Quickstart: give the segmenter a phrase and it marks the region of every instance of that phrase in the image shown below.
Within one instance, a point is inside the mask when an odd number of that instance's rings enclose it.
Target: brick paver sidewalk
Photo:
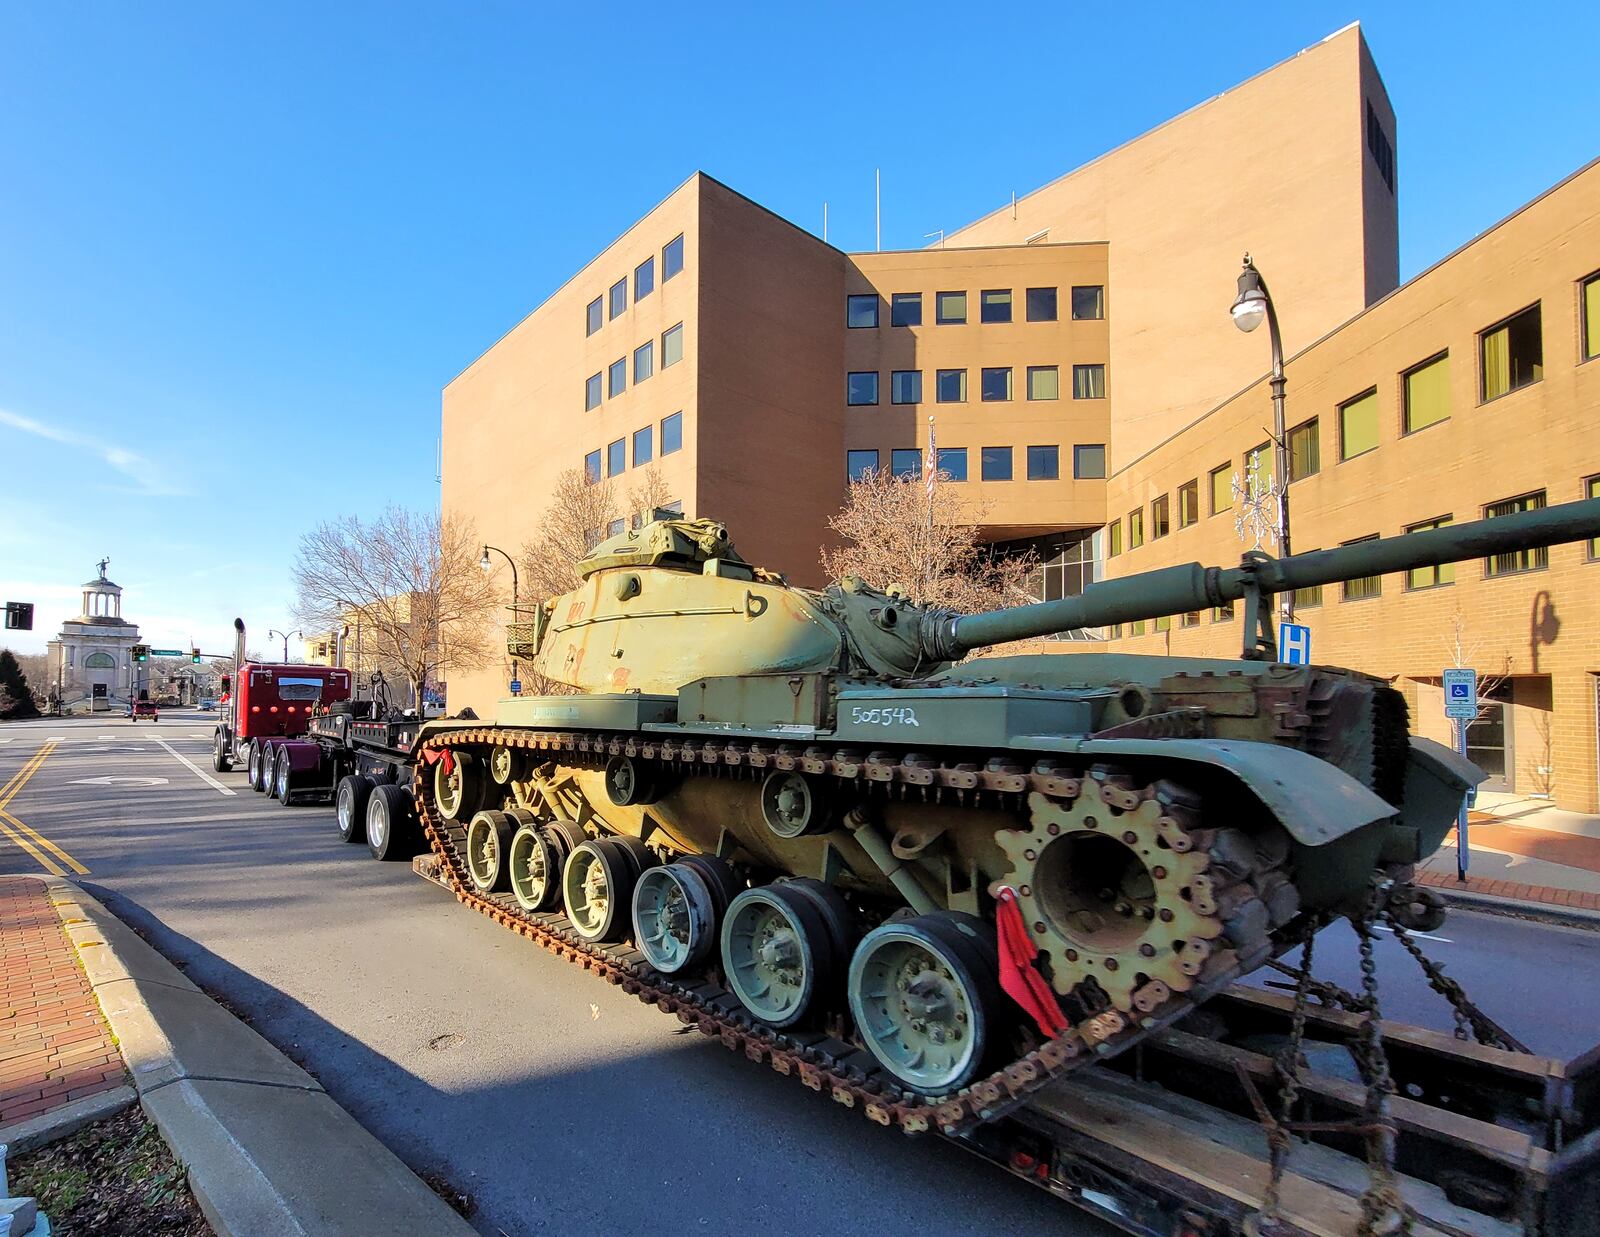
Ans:
[[[72,944],[64,930],[44,882],[30,877],[0,877],[0,1126],[34,1116],[86,1096],[112,1089],[127,1081],[123,1064]]]

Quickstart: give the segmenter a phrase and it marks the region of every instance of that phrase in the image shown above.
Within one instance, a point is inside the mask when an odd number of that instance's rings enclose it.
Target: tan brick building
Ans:
[[[1289,424],[1316,419],[1317,469],[1308,471],[1311,431],[1301,430],[1292,496],[1296,548],[1311,548],[1442,518],[1471,519],[1492,504],[1543,491],[1549,503],[1576,496],[1600,470],[1581,323],[1582,281],[1600,266],[1594,175],[1589,169],[1397,291],[1396,120],[1360,30],[1355,25],[922,250],[848,255],[697,172],[451,382],[444,392],[444,506],[474,519],[485,540],[513,551],[531,536],[559,473],[580,466],[624,493],[652,468],[685,512],[726,521],[746,556],[809,583],[850,474],[871,467],[917,472],[935,430],[941,468],[972,502],[991,541],[1029,545],[1047,561],[1040,592],[1053,596],[1093,579],[1189,559],[1229,563],[1240,553],[1227,485],[1212,515],[1212,474],[1229,483],[1271,423],[1265,338],[1234,331],[1227,313],[1241,256],[1248,249],[1270,281],[1289,356]],[[1304,608],[1317,658],[1402,677],[1424,731],[1438,731],[1437,679],[1461,610],[1461,642],[1506,702],[1474,735],[1485,763],[1504,760],[1503,784],[1578,808],[1596,805],[1596,578],[1581,549],[1551,550],[1547,569],[1489,574],[1464,564],[1446,588],[1384,579],[1376,595]],[[1222,653],[1238,645],[1238,626],[1204,617],[1117,638],[1129,650]],[[451,706],[490,710],[510,667],[451,682]],[[1488,343],[1484,332],[1537,303],[1539,327],[1522,318]],[[1487,364],[1510,390],[1479,407]],[[1532,337],[1543,344],[1537,380],[1525,351]],[[1414,429],[1401,434],[1408,388]]]

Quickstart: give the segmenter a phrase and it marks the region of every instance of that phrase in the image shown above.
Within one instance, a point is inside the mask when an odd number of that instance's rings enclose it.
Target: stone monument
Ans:
[[[130,651],[139,641],[138,626],[122,618],[122,588],[107,578],[108,557],[98,562],[98,576],[83,585],[81,614],[63,624],[59,636],[48,643],[49,671],[48,690],[60,698],[62,711],[109,710],[127,708],[136,674]]]

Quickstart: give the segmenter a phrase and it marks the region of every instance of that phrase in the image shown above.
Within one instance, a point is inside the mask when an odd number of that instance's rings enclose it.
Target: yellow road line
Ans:
[[[64,876],[65,872],[47,856],[35,849],[25,837],[9,828],[4,822],[0,819],[0,832],[11,839],[18,846],[30,855],[51,874],[57,876]]]
[[[0,824],[5,824],[19,830],[35,843],[47,849],[79,875],[87,874],[89,870],[57,845],[4,809],[0,809]]]
[[[0,788],[0,808],[4,808],[16,795],[55,749],[57,745],[56,741],[48,740],[6,784],[4,788]]]
[[[54,749],[56,744],[53,740],[48,742],[25,763],[0,790],[0,808],[4,807],[15,795]]]

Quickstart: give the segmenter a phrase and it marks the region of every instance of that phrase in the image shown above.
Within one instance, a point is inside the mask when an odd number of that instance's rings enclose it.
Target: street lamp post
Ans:
[[[268,634],[269,638],[274,635],[282,637],[283,641],[283,663],[288,664],[288,642],[291,636],[304,636],[303,630],[298,629],[292,633],[283,632],[275,629],[269,629]]]
[[[1243,268],[1238,278],[1237,295],[1230,312],[1236,327],[1247,333],[1256,329],[1264,318],[1268,325],[1272,367],[1270,385],[1273,408],[1274,468],[1273,488],[1276,492],[1276,536],[1279,557],[1288,557],[1291,553],[1288,485],[1290,460],[1285,421],[1285,377],[1281,336],[1275,308],[1265,281],[1247,252],[1243,259]],[[1292,621],[1294,596],[1291,591],[1282,594],[1280,603],[1284,621]]]
[[[518,620],[518,578],[516,565],[512,557],[501,549],[485,544],[478,564],[486,574],[490,572],[492,567],[489,555],[491,550],[501,555],[507,562],[512,574],[512,607],[513,621]],[[511,666],[513,682],[518,679],[518,660],[513,657]]]

